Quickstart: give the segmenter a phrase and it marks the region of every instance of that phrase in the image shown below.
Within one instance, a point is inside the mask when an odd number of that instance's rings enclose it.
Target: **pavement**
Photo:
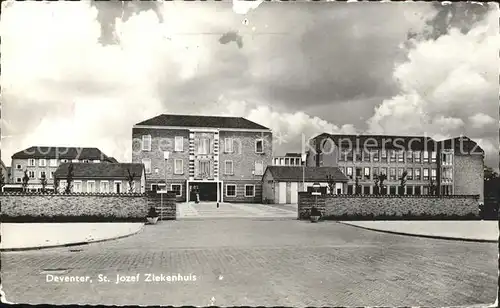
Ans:
[[[443,239],[469,241],[488,242],[498,242],[499,236],[499,223],[496,221],[343,221],[342,223],[357,227],[364,228],[369,230],[385,232],[403,235],[417,236]]]
[[[441,240],[397,235],[371,231],[334,222],[313,223],[295,220],[258,220],[252,219],[215,219],[164,221],[156,225],[146,225],[141,233],[123,239],[70,248],[60,248],[15,252],[1,252],[2,266],[2,287],[8,301],[18,303],[132,305],[216,306],[436,306],[443,307],[494,303],[497,295],[498,269],[498,244]],[[64,282],[64,278],[72,281],[81,276],[89,276],[87,282]],[[123,281],[115,284],[118,273]]]
[[[201,202],[197,204],[193,202],[188,203],[181,203],[177,204],[177,219],[196,219],[219,218],[252,218],[293,219],[297,219],[297,210],[293,206],[279,207],[260,204],[248,203],[243,204],[237,203],[220,203],[218,208],[216,202]]]
[[[120,238],[134,234],[140,231],[144,225],[143,223],[0,223],[1,237],[0,250],[5,251],[47,248],[61,246],[75,245]]]

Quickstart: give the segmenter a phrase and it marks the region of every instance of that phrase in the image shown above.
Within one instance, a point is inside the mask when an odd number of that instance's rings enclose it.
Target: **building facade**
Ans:
[[[108,163],[104,164],[88,163],[71,163],[73,167],[73,171],[72,192],[97,193],[145,193],[146,178],[144,166],[142,164],[126,163]],[[64,192],[67,185],[67,177],[70,163],[62,163],[57,169],[54,176],[58,192]]]
[[[311,191],[313,184],[318,182],[321,192],[325,194],[343,194],[346,190],[348,179],[337,167],[317,167],[283,166],[268,166],[263,177],[263,200],[265,203],[278,204],[294,204],[298,203],[298,191]],[[335,183],[333,192],[331,192],[327,180],[328,176]]]
[[[429,137],[415,136],[346,135],[333,135],[324,133],[310,140],[306,162],[307,166],[337,166],[349,179],[347,187],[347,193],[373,194],[377,188],[375,184],[379,175],[383,173],[386,177],[385,183],[387,194],[398,194],[421,195],[433,194],[442,195],[479,195],[483,200],[483,181],[484,151],[473,141],[465,137],[436,141]],[[406,184],[401,188],[401,177],[406,172]]]
[[[11,171],[12,184],[7,187],[12,190],[19,190],[22,186],[22,180],[26,170],[29,177],[28,190],[37,190],[41,189],[41,179],[44,174],[47,180],[47,185],[46,189],[50,190],[54,190],[54,174],[61,163],[72,162],[76,162],[109,163],[117,161],[110,158],[97,148],[58,147],[34,146],[16,153],[12,156]]]
[[[193,192],[198,190],[201,201],[252,202],[262,202],[262,176],[266,167],[272,163],[272,133],[270,129],[243,118],[163,114],[137,124],[133,128],[132,133],[133,163],[144,163],[147,176],[146,190],[169,190],[177,192],[177,200],[181,202],[193,200]]]
[[[273,157],[272,164],[274,166],[300,166],[303,164],[302,159],[302,155],[299,153],[286,153],[286,155],[284,156],[277,156]]]
[[[4,184],[9,184],[11,180],[11,171],[10,167],[7,167],[4,163],[4,162],[0,160],[0,167],[2,171],[2,173]]]

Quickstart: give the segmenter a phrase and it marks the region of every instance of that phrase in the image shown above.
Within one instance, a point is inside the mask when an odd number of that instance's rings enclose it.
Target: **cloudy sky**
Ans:
[[[322,132],[367,133],[414,135],[425,134],[438,138],[466,135],[479,143],[487,152],[486,163],[498,168],[499,131],[498,72],[499,62],[498,7],[461,3],[445,5],[421,2],[413,3],[319,3],[303,2],[287,3],[267,2],[250,7],[239,2],[126,2],[114,1],[95,3],[83,2],[27,2],[2,3],[1,35],[2,87],[2,159],[8,164],[13,153],[33,145],[94,146],[124,162],[131,160],[131,129],[133,124],[161,113],[201,114],[243,116],[273,129],[276,135],[275,154],[300,150],[302,135],[308,138]]]

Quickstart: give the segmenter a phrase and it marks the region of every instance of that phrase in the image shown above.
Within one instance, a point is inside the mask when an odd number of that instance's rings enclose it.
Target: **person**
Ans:
[[[199,189],[197,185],[195,189],[196,197],[196,203],[199,203],[200,202]]]

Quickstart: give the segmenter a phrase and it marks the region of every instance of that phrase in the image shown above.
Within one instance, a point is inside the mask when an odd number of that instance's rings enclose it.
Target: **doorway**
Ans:
[[[200,193],[199,194],[199,198],[200,202],[204,201],[208,201],[217,202],[217,182],[201,182],[197,183],[189,183],[189,201],[196,201],[196,192]],[[219,193],[222,195],[222,185],[219,185],[220,191]]]
[[[121,184],[120,182],[116,182],[115,185],[115,192],[119,194],[120,192],[121,194]]]

